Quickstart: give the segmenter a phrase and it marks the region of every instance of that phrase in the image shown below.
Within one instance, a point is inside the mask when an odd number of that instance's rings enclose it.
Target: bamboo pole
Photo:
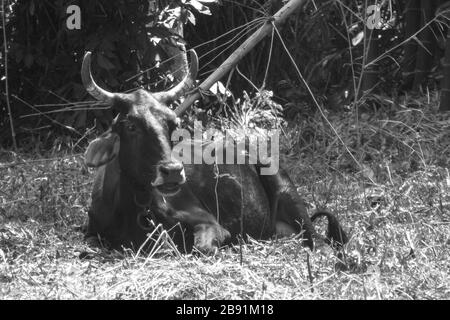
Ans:
[[[287,4],[282,7],[276,14],[268,18],[265,24],[254,33],[231,54],[209,77],[200,84],[197,91],[186,97],[182,104],[174,111],[179,115],[186,111],[201,95],[200,92],[203,90],[207,90],[227,73],[250,51],[265,37],[271,33],[273,27],[272,22],[277,26],[284,22],[289,15],[290,15],[303,4],[307,0],[290,0]]]

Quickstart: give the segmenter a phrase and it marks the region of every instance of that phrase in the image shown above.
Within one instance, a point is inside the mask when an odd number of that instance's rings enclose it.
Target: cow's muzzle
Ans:
[[[183,165],[179,162],[163,162],[157,165],[157,172],[156,179],[152,182],[152,186],[156,188],[157,191],[163,195],[167,196],[176,194],[180,189],[181,185],[185,183],[186,179]]]

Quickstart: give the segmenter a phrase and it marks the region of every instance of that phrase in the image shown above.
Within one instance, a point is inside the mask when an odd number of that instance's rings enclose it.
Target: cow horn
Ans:
[[[93,97],[97,100],[107,102],[111,102],[115,95],[115,94],[107,91],[98,86],[94,80],[92,76],[91,69],[91,52],[87,51],[84,56],[82,64],[81,75],[83,84],[85,88],[89,93]]]
[[[193,49],[189,50],[191,59],[191,63],[190,67],[189,72],[181,82],[180,82],[174,87],[166,91],[154,93],[153,94],[157,99],[163,102],[167,103],[173,101],[177,99],[181,96],[190,88],[194,85],[198,70],[198,57],[195,51]]]

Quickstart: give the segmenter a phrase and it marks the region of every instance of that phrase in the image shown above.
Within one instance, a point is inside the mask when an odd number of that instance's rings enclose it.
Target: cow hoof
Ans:
[[[204,255],[209,256],[215,256],[218,252],[219,248],[216,246],[205,246],[201,247],[200,245],[195,245],[193,248],[193,252],[191,253],[195,256],[200,256]]]
[[[82,260],[89,260],[95,258],[96,254],[92,252],[84,251],[82,251],[78,256],[79,259]]]
[[[277,237],[288,237],[296,233],[294,228],[288,224],[282,221],[277,221],[276,224],[276,233]]]
[[[211,255],[217,253],[219,246],[227,239],[231,236],[230,233],[219,225],[213,225],[201,224],[194,227],[194,247],[199,251],[205,254]]]

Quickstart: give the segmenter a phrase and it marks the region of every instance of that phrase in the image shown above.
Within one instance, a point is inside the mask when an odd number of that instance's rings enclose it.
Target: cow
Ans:
[[[260,164],[184,164],[172,157],[171,152],[174,146],[170,136],[180,125],[179,115],[169,108],[169,104],[194,87],[198,66],[198,56],[191,50],[191,66],[185,78],[170,90],[154,93],[141,89],[128,93],[112,93],[100,87],[94,80],[91,70],[91,53],[87,52],[83,59],[81,73],[82,81],[89,94],[97,100],[107,103],[118,113],[108,130],[89,144],[85,154],[86,166],[97,168],[94,179],[91,203],[88,213],[87,240],[101,239],[114,248],[128,247],[136,250],[146,243],[150,225],[145,223],[145,217],[149,217],[169,231],[174,241],[181,251],[190,252],[193,248],[206,253],[215,252],[218,247],[244,239],[248,236],[257,239],[267,239],[273,236],[286,236],[300,233],[305,245],[313,250],[316,233],[312,222],[323,215],[328,219],[327,241],[341,245],[347,242],[347,237],[335,216],[327,211],[316,212],[310,219],[303,201],[286,171],[281,168],[274,175],[262,175],[261,171],[264,166]]]

